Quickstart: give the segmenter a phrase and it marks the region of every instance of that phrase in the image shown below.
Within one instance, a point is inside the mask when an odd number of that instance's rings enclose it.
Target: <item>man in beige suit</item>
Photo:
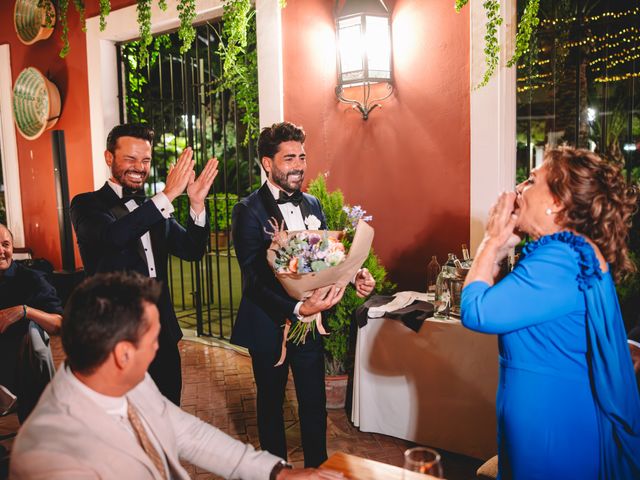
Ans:
[[[188,475],[180,463],[182,459],[225,478],[266,480],[343,478],[339,473],[313,469],[293,470],[279,458],[236,440],[210,425],[183,411],[162,396],[146,371],[158,348],[159,316],[156,304],[161,288],[154,280],[137,275],[111,273],[97,275],[83,282],[73,294],[67,305],[62,326],[62,340],[67,359],[43,394],[37,406],[18,434],[10,461],[10,478],[60,480],[64,479],[147,480],[188,479]]]

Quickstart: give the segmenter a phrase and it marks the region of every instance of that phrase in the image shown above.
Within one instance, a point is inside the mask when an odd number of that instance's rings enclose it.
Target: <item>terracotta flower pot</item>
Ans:
[[[39,0],[16,0],[14,10],[14,27],[19,40],[26,45],[30,45],[38,41],[48,39],[53,32],[56,19],[55,13],[55,9],[51,1],[46,1],[44,7],[38,7]],[[50,17],[49,24],[47,24],[47,11]]]
[[[325,378],[326,400],[326,407],[329,409],[339,409],[345,407],[348,379],[348,375],[341,375],[331,376],[327,375]]]

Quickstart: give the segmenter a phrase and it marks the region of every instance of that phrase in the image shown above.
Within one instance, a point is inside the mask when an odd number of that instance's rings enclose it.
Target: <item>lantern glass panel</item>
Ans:
[[[361,17],[353,17],[338,21],[338,35],[340,59],[340,66],[342,81],[347,82],[363,78],[363,73],[364,67],[363,62],[365,47],[363,42],[362,33]]]
[[[366,43],[368,66],[368,77],[372,80],[390,80],[391,46],[389,28],[389,23],[387,18],[374,16],[366,16]]]

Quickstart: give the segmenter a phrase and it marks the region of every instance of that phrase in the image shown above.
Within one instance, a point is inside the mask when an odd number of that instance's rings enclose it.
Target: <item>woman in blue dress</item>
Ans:
[[[616,294],[614,282],[634,269],[625,242],[637,197],[636,192],[627,186],[618,167],[585,150],[563,147],[546,152],[544,163],[512,192],[502,194],[490,213],[485,235],[466,280],[462,295],[462,322],[469,329],[499,336],[500,377],[497,400],[499,478],[606,480],[640,479],[640,400]],[[521,259],[512,272],[496,284],[499,264],[524,233],[535,240],[525,246]]]

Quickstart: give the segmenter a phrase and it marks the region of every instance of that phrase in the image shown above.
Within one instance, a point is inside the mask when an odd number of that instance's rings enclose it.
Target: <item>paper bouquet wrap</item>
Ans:
[[[374,235],[374,229],[364,221],[360,220],[357,224],[353,240],[348,252],[344,252],[344,246],[335,244],[342,238],[344,232],[338,231],[309,230],[301,231],[284,231],[276,232],[272,243],[267,252],[267,260],[279,282],[290,296],[300,301],[304,301],[317,289],[330,289],[333,285],[344,288],[351,282],[369,255]],[[287,339],[300,343],[304,343],[306,335],[315,326],[320,334],[327,335],[321,321],[321,313],[305,318],[298,321],[307,324],[303,330],[298,332],[295,339],[290,338],[291,321],[287,319],[284,332],[282,354],[276,366],[282,364],[286,355],[286,343]],[[323,245],[329,244],[326,250],[319,253],[307,252],[314,246],[318,236]],[[305,243],[302,249],[291,248],[296,247],[299,240]],[[303,252],[299,256],[291,255],[291,250]],[[324,264],[320,262],[316,263],[316,256],[321,257]],[[343,252],[343,258],[339,258],[341,247]],[[337,263],[332,266],[326,266],[327,263]],[[314,270],[309,271],[313,266]]]

